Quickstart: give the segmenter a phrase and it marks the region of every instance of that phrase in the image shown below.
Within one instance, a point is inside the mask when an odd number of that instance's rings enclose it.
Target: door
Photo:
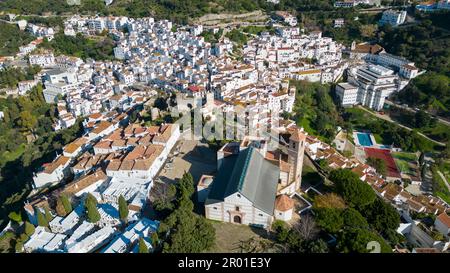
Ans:
[[[241,217],[237,215],[233,217],[233,222],[236,223],[241,224]]]

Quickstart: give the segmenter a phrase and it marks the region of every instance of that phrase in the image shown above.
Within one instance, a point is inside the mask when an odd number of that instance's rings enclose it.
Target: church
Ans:
[[[198,200],[205,203],[205,216],[209,219],[239,224],[243,224],[266,228],[270,226],[274,219],[291,220],[286,215],[292,215],[293,205],[287,207],[285,203],[294,204],[286,201],[289,197],[300,189],[303,160],[306,136],[299,128],[295,127],[280,133],[278,149],[268,151],[266,141],[262,139],[247,137],[240,142],[234,142],[228,143],[219,150],[217,156],[218,171],[215,177],[201,180],[198,185],[198,192],[202,192],[203,200]],[[274,214],[281,209],[276,207],[279,199],[283,200],[283,218]]]

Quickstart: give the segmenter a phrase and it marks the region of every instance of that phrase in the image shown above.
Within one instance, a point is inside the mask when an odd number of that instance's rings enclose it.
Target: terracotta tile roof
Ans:
[[[111,123],[107,121],[101,121],[92,131],[92,133],[96,134],[100,134],[101,133],[105,130],[111,126],[112,126],[112,123]]]
[[[414,249],[416,253],[440,253],[442,252],[435,248],[416,248]]]
[[[43,172],[48,174],[52,174],[58,167],[66,165],[70,159],[69,157],[61,156],[59,156],[56,160],[52,162],[45,165],[44,164],[44,168]]]
[[[87,143],[89,141],[86,138],[82,137],[75,140],[69,144],[64,147],[64,151],[68,153],[72,153],[74,152],[83,145]]]
[[[292,128],[294,129],[289,129],[291,135],[289,139],[297,142],[304,141],[306,139],[306,135],[305,134],[301,132],[301,130],[297,128]]]
[[[107,140],[103,140],[94,145],[94,148],[103,149],[111,149],[112,147],[112,143],[114,142]]]
[[[373,45],[366,43],[362,44],[360,44],[356,45],[354,50],[352,50],[353,52],[360,53],[365,53],[376,54],[381,52],[385,49],[384,48],[377,44]]]
[[[279,211],[287,211],[293,208],[294,206],[294,202],[291,198],[284,194],[278,196],[275,201],[275,209]]]
[[[449,228],[450,228],[450,218],[447,214],[447,213],[444,212],[440,214],[437,218],[441,222]]]
[[[65,193],[70,194],[74,194],[101,180],[107,180],[107,175],[101,170],[99,170],[91,174],[84,176],[73,182],[65,186],[62,192]]]

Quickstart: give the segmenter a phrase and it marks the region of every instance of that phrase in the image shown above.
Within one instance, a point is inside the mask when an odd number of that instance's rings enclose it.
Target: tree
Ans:
[[[360,32],[362,37],[369,38],[373,38],[375,33],[377,29],[377,25],[367,24],[369,25],[361,25],[360,28]]]
[[[62,194],[61,197],[61,201],[64,208],[66,214],[67,214],[71,213],[73,209],[70,201],[68,196],[66,194]]]
[[[22,111],[19,115],[18,124],[24,132],[25,131],[31,131],[35,126],[37,122],[37,118],[34,116],[28,111]]]
[[[148,247],[147,246],[143,237],[142,236],[139,240],[139,242],[138,249],[139,253],[149,253]]]
[[[46,205],[44,208],[45,215],[45,219],[46,217],[47,222],[51,222],[51,221],[53,218],[52,214],[50,212],[48,207]]]
[[[350,170],[346,169],[338,169],[340,170],[335,170],[330,173],[329,179],[335,183],[336,187],[336,191],[343,197],[347,204],[351,207],[357,208],[362,207],[371,203],[377,198],[371,187],[366,183],[360,180],[358,176]]]
[[[416,112],[414,117],[415,121],[415,127],[420,128],[428,126],[431,122],[432,118],[431,117],[429,114],[422,110]]]
[[[163,252],[172,253],[197,253],[208,249],[214,245],[215,237],[215,229],[211,224],[207,222],[205,218],[200,216],[196,216],[192,211],[187,211],[184,209],[178,209],[168,217],[176,218],[170,221],[171,232],[170,232],[166,242],[164,243]]]
[[[22,217],[20,212],[13,212],[15,211],[8,213],[8,218],[17,223],[21,223],[22,221]]]
[[[344,221],[344,225],[347,227],[360,228],[367,228],[369,225],[366,220],[361,214],[361,213],[356,210],[352,208],[349,208],[345,209],[342,215]]]
[[[350,253],[354,252],[359,253],[368,253],[372,251],[371,247],[375,244],[379,244],[381,253],[388,253],[392,252],[392,249],[381,236],[369,230],[365,229],[359,229],[355,228],[353,229],[349,229],[339,234],[337,241],[337,247],[338,251],[346,253]]]
[[[316,214],[316,221],[319,226],[320,227],[325,231],[331,233],[336,233],[342,228],[344,224],[344,220],[342,216],[342,209],[328,208],[322,208],[318,209],[314,209],[314,213]]]
[[[129,212],[128,205],[125,199],[122,195],[120,195],[118,200],[119,206],[119,216],[122,222],[127,222]]]
[[[67,214],[66,212],[60,196],[60,197],[57,198],[57,201],[55,209],[57,214],[62,217],[66,216]]]
[[[305,242],[298,232],[294,231],[296,230],[291,229],[288,234],[286,240],[286,245],[288,249],[289,252],[297,253],[301,253],[305,252],[304,247],[304,242]]]
[[[44,227],[48,227],[48,222],[46,218],[39,208],[37,208],[35,209],[36,213],[37,221],[38,225]]]
[[[303,240],[307,240],[308,241],[314,239],[317,235],[319,231],[313,218],[309,215],[304,215],[300,220],[300,221],[293,226],[293,229],[299,233]]]
[[[344,200],[340,196],[335,193],[329,193],[321,195],[316,195],[314,199],[314,207],[317,208],[337,208],[344,209],[346,206]]]
[[[159,244],[159,239],[158,234],[157,232],[153,232],[152,234],[151,232],[151,239],[153,248],[156,248]]]
[[[177,187],[177,199],[178,207],[180,208],[184,208],[189,211],[193,211],[193,203],[191,199],[192,196],[195,191],[193,178],[191,174],[186,172],[185,172],[182,177],[179,181]]]
[[[286,240],[288,236],[289,232],[286,222],[285,222],[281,220],[275,220],[272,224],[272,229],[276,234],[276,240],[281,243],[284,243]]]
[[[373,228],[379,232],[382,232],[391,229],[395,230],[399,227],[400,221],[400,216],[394,207],[393,207],[380,198],[376,198],[375,202],[374,202],[365,208],[363,210],[370,225]]]
[[[366,161],[366,163],[376,169],[378,173],[383,174],[381,175],[386,176],[387,172],[386,162],[381,159],[372,157],[368,157]]]
[[[101,217],[98,211],[97,206],[97,201],[93,195],[89,193],[88,194],[85,200],[85,205],[87,217],[90,223],[95,223],[99,221]]]
[[[24,226],[25,234],[29,236],[30,236],[34,234],[35,230],[35,229],[34,225],[33,225],[27,221],[26,220]]]
[[[166,111],[168,107],[167,99],[163,97],[159,97],[155,100],[154,105],[155,108],[156,106],[159,110],[163,111]]]
[[[329,249],[327,244],[323,239],[319,239],[317,240],[313,240],[305,242],[304,247],[306,253],[328,253],[329,251]]]

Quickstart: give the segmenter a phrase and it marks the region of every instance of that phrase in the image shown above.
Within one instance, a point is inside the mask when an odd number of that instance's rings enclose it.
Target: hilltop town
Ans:
[[[368,242],[376,242],[381,252],[409,253],[450,251],[450,191],[448,167],[448,121],[442,113],[446,103],[438,102],[442,112],[411,107],[401,101],[405,93],[423,83],[421,79],[436,72],[371,40],[344,42],[327,36],[326,31],[306,29],[292,12],[276,10],[264,24],[221,27],[197,24],[183,24],[147,16],[143,17],[70,14],[56,27],[11,17],[8,22],[34,38],[20,46],[14,55],[0,57],[1,88],[0,125],[10,142],[0,166],[11,169],[0,174],[6,177],[19,177],[23,184],[5,187],[5,221],[2,225],[2,251],[61,253],[244,252],[251,248],[256,252],[371,252]],[[407,10],[384,9],[377,23],[381,29],[409,24]],[[448,9],[448,0],[434,5],[420,4],[415,8],[421,12]],[[338,9],[352,8],[372,1],[337,1],[333,6]],[[339,17],[332,20],[336,32],[351,23]]]

